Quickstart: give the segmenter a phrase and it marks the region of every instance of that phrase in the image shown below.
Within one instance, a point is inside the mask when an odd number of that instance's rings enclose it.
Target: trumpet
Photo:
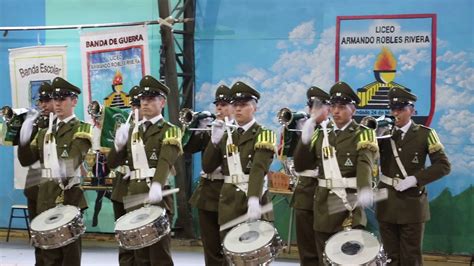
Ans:
[[[282,125],[286,127],[287,127],[294,121],[296,121],[305,118],[309,118],[309,114],[308,114],[304,112],[293,112],[288,108],[285,107],[285,108],[280,109],[277,114],[278,122]]]
[[[88,114],[94,119],[99,119],[102,113],[102,107],[98,101],[91,101],[93,102],[89,103],[87,110],[88,110]]]
[[[13,110],[10,106],[4,106],[1,108],[1,112],[0,115],[5,122],[8,123],[12,120],[15,114]]]
[[[195,112],[188,108],[183,108],[179,113],[178,119],[182,124],[183,126],[188,127],[194,122],[202,119],[210,117],[215,120],[216,116],[216,115],[206,111],[196,112]]]
[[[375,118],[371,116],[367,116],[362,119],[360,123],[362,125],[372,129],[376,131],[377,137],[378,139],[391,137],[389,136],[391,135],[384,135],[384,133],[391,130],[394,124],[394,120],[384,115],[377,118]]]

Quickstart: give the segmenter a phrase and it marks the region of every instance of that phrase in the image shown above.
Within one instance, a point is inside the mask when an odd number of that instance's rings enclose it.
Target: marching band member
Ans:
[[[28,116],[23,123],[20,133],[20,144],[24,146],[28,144],[36,135],[40,129],[48,127],[49,114],[54,112],[54,107],[52,97],[53,88],[49,83],[43,82],[40,86],[38,92],[38,102],[37,104],[40,110],[40,113]],[[39,186],[41,178],[41,174],[40,169],[42,168],[36,169],[33,164],[29,167],[26,179],[24,193],[27,199],[28,215],[30,222],[38,215],[37,210],[37,201]],[[44,265],[42,261],[40,248],[35,247],[35,265]],[[19,154],[19,159],[22,158]]]
[[[318,265],[318,257],[315,234],[313,227],[313,209],[314,193],[318,183],[318,168],[315,160],[294,160],[295,170],[299,176],[292,198],[292,206],[295,211],[295,223],[297,243],[301,265]],[[305,132],[302,132],[308,143],[316,128],[320,128],[320,123],[328,118],[330,105],[329,98],[329,94],[317,87],[313,86],[307,90],[307,105],[311,114],[313,106],[315,100],[321,102],[320,112],[313,122],[304,128]],[[300,141],[298,145],[302,145]]]
[[[170,90],[167,86],[151,76],[144,76],[140,82],[140,108],[143,119],[130,130],[130,125],[124,123],[117,131],[114,142],[114,146],[110,152],[108,158],[109,165],[113,168],[126,164],[131,168],[131,172],[127,195],[134,195],[148,192],[150,203],[156,203],[166,210],[171,222],[172,210],[172,196],[162,197],[162,189],[167,187],[169,173],[178,156],[182,153],[181,138],[181,130],[163,119],[162,111],[166,103],[166,98]],[[139,265],[173,265],[170,249],[171,238],[168,234],[155,244],[135,251],[135,262]]]
[[[74,109],[77,104],[80,89],[60,77],[53,79],[52,85],[53,91],[52,96],[54,103],[54,109],[57,119],[49,122],[49,127],[40,130],[31,143],[22,143],[19,147],[19,159],[23,166],[31,165],[39,160],[42,164],[42,177],[47,181],[40,183],[37,201],[37,210],[38,214],[60,204],[76,206],[84,210],[87,206],[80,184],[80,177],[76,174],[79,167],[82,163],[85,155],[91,146],[91,126],[77,119],[74,114]],[[72,243],[60,248],[44,250],[40,252],[45,265],[80,265],[81,259],[81,237]]]
[[[211,139],[204,152],[202,160],[203,172],[212,173],[220,166],[224,175],[224,183],[220,193],[218,211],[218,221],[220,225],[230,221],[246,213],[250,219],[261,219],[261,203],[268,201],[264,188],[265,175],[268,171],[275,152],[276,137],[273,131],[264,128],[255,121],[254,115],[257,110],[257,102],[260,98],[259,92],[239,80],[232,86],[231,90],[235,121],[238,128],[231,133],[229,127],[225,121],[217,120],[213,123],[211,135]],[[221,232],[221,240],[223,240],[228,230]]]
[[[218,213],[218,207],[220,191],[224,182],[224,177],[222,173],[221,167],[217,167],[213,172],[209,173],[201,172],[201,176],[200,181],[190,200],[191,205],[198,209],[200,231],[203,245],[206,265],[222,265],[226,263],[223,255],[219,232]],[[226,116],[229,120],[232,116],[231,95],[230,88],[224,85],[220,85],[215,92],[215,100],[214,100],[216,116],[216,120],[224,121]],[[210,140],[210,132],[206,131],[194,131],[189,140],[184,146],[184,152],[194,153],[199,152],[203,152]],[[199,129],[207,128],[211,123],[205,118],[199,121]]]
[[[111,195],[111,199],[113,207],[115,221],[127,213],[124,207],[123,198],[127,195],[130,175],[130,170],[127,161],[124,165],[120,166],[116,169],[116,178],[115,176]],[[119,255],[118,257],[120,266],[132,266],[136,265],[135,263],[134,254],[133,250],[129,250],[119,247]],[[134,86],[129,92],[130,103],[132,115],[137,110],[139,113],[139,119],[141,119],[140,108],[140,101],[139,97],[140,91],[140,86]]]
[[[324,265],[323,255],[325,243],[332,235],[340,231],[345,227],[364,227],[367,221],[364,211],[361,207],[371,206],[373,199],[371,187],[371,181],[373,168],[378,152],[378,148],[374,131],[359,125],[352,119],[356,109],[355,105],[361,101],[349,85],[343,82],[337,82],[330,90],[331,112],[334,124],[332,129],[328,128],[326,123],[321,123],[321,128],[315,131],[311,138],[303,138],[294,155],[295,162],[302,161],[314,161],[319,169],[318,186],[315,191],[313,206],[314,223],[312,227],[315,231],[316,243],[318,253],[319,265]],[[344,205],[344,211],[336,213],[330,213],[331,204]],[[357,192],[358,200],[356,205],[349,202],[347,196]],[[305,133],[305,127],[314,127],[315,118],[309,118],[302,129]]]
[[[392,133],[392,137],[379,140],[381,163],[381,172],[379,188],[388,188],[388,199],[376,203],[376,214],[379,225],[379,229],[384,249],[391,261],[388,265],[422,265],[422,242],[425,222],[430,219],[430,215],[426,185],[450,173],[450,164],[439,139],[434,129],[413,123],[411,119],[415,112],[414,104],[418,97],[402,88],[394,87],[388,92],[389,104],[392,114],[395,118],[395,126]],[[430,157],[431,165],[425,168],[426,157]]]

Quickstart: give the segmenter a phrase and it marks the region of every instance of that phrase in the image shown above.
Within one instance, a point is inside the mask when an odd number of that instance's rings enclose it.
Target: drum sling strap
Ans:
[[[139,130],[139,122],[138,124],[139,119],[138,110],[135,110],[135,120],[136,122],[133,129],[132,134],[131,147],[133,163],[134,169],[139,171],[143,173],[148,172],[149,168],[148,162],[145,150],[145,146],[142,139],[142,134]],[[151,182],[150,177],[146,176],[146,182],[149,188],[151,186]]]
[[[324,136],[323,135],[322,153],[324,174],[326,179],[335,180],[343,180],[337,160],[336,155],[336,151],[334,147],[329,144],[328,131],[326,122],[321,123],[322,129]],[[347,198],[347,194],[345,188],[334,188],[334,187],[330,189],[334,193],[341,199],[344,206],[351,214],[357,205],[351,206]]]
[[[390,139],[391,146],[394,157],[397,164],[404,178],[406,178],[408,176],[406,170],[401,161],[399,156],[395,142],[393,139]]]
[[[232,133],[230,127],[226,126],[227,135],[226,148],[226,157],[228,165],[229,174],[235,182],[231,182],[240,189],[247,195],[248,191],[248,176],[243,173],[240,157],[240,153],[237,145],[233,144]],[[227,126],[228,121],[228,117],[225,117],[225,121]],[[244,177],[247,176],[247,178]]]

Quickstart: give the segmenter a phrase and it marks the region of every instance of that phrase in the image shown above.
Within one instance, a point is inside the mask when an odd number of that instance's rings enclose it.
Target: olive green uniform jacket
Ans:
[[[159,182],[165,190],[170,171],[178,157],[182,153],[181,140],[181,130],[178,128],[162,119],[149,127],[144,133],[140,126],[138,134],[143,141],[145,148],[145,152],[148,159],[148,164],[149,168],[156,168],[155,175],[151,178],[150,183],[155,182]],[[109,153],[108,158],[109,167],[114,168],[123,165],[128,165],[133,172],[134,168],[131,147],[133,127],[129,132],[129,136],[126,146],[120,151],[116,151],[114,146]],[[129,180],[128,195],[134,195],[149,192],[149,186],[145,180]],[[169,214],[172,213],[172,197],[167,195],[158,205],[166,209]]]
[[[417,180],[417,187],[410,188],[402,192],[396,190],[392,186],[379,182],[378,188],[388,188],[388,199],[377,203],[376,208],[377,219],[384,222],[396,224],[405,224],[427,222],[430,218],[429,204],[427,192],[425,185],[437,180],[450,173],[450,164],[435,130],[418,124],[412,123],[404,138],[395,142],[398,151],[399,157],[406,170],[407,174],[415,176]],[[394,158],[389,138],[379,140],[381,163],[381,173],[389,177],[403,178],[402,174]],[[427,156],[430,160],[432,164],[426,168],[425,164]]]
[[[274,132],[263,128],[256,122],[249,129],[239,136],[236,130],[232,133],[233,144],[238,147],[243,173],[249,175],[248,195],[232,184],[224,183],[220,193],[218,212],[219,212],[219,224],[223,224],[247,212],[247,205],[248,197],[255,196],[261,198],[264,182],[264,178],[268,171],[274,155],[276,138]],[[215,145],[211,142],[209,142],[204,152],[202,160],[203,171],[207,173],[213,172],[217,167],[221,166],[223,174],[228,177],[229,173],[226,154],[226,148],[227,134],[225,134],[219,143]]]
[[[87,152],[91,146],[91,125],[74,118],[67,123],[60,127],[57,131],[53,133],[56,141],[58,157],[66,162],[67,167],[73,169],[77,169],[83,161]],[[38,193],[37,210],[37,214],[54,207],[60,200],[63,191],[56,181],[51,179],[40,184]],[[20,163],[24,166],[30,165],[39,160],[43,164],[43,152],[44,140],[47,129],[40,129],[38,133],[33,141],[29,145],[19,146],[18,155]],[[82,190],[78,184],[69,189],[64,191],[64,198],[62,204],[67,205],[73,205],[83,209],[87,209],[87,204]]]
[[[337,160],[341,173],[342,177],[357,177],[357,189],[367,188],[371,188],[372,177],[375,170],[375,162],[378,157],[378,149],[374,131],[359,125],[353,120],[344,131],[340,132],[338,137],[331,128],[328,136],[330,145],[335,146]],[[314,230],[319,232],[330,233],[338,232],[342,230],[342,224],[349,215],[349,211],[345,210],[342,204],[342,200],[327,188],[318,186],[315,192],[313,209],[314,211]],[[324,173],[322,155],[323,131],[320,129],[315,131],[310,144],[305,145],[299,143],[295,152],[294,157],[295,161],[308,161],[308,166],[313,167],[310,163],[315,161],[319,170],[319,178],[324,179]],[[352,227],[359,226],[366,226],[367,220],[364,210],[358,207],[353,212],[353,216]],[[340,208],[335,209],[344,209],[344,211],[332,214],[329,213],[329,203],[340,204]],[[347,194],[354,194],[357,190],[346,188]]]

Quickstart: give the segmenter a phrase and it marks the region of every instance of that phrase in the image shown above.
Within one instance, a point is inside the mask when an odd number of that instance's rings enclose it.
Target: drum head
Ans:
[[[223,244],[225,249],[231,252],[236,253],[245,253],[256,250],[270,243],[274,237],[275,233],[275,229],[269,222],[263,221],[257,221],[253,222],[249,222],[243,223],[235,227],[230,231],[226,235]]]
[[[35,231],[48,231],[59,227],[67,224],[70,222],[80,214],[80,210],[78,207],[69,205],[59,205],[43,212],[33,219],[31,223],[31,229]]]
[[[125,231],[139,228],[150,223],[154,221],[159,217],[164,214],[164,209],[160,207],[156,206],[146,206],[128,213],[120,217],[117,221],[115,226],[115,230]]]
[[[325,254],[330,261],[339,265],[360,265],[374,260],[379,253],[381,246],[377,238],[370,233],[364,230],[352,229],[353,230],[339,232],[331,237],[327,242],[325,248]]]

